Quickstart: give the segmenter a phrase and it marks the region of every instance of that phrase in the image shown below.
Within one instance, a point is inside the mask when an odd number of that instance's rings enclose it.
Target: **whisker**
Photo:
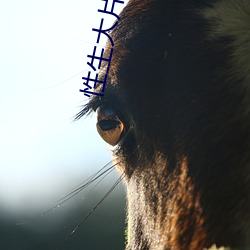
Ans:
[[[113,166],[113,168],[112,168],[109,170],[107,172],[94,186],[87,192],[89,193],[95,189],[109,174],[116,169],[114,167],[116,165],[115,163]]]
[[[106,45],[105,44],[103,45],[99,43],[91,42],[85,40],[79,39],[78,38],[75,40],[81,41],[81,42],[93,45],[101,47],[105,47]]]
[[[28,220],[21,222],[16,223],[16,225],[21,225],[29,223],[34,221],[44,216],[50,212],[53,211],[58,208],[63,204],[75,196],[80,192],[86,188],[101,177],[103,178],[101,180],[107,176],[114,168],[117,163],[113,164],[111,160],[109,163],[108,163],[102,168],[94,174],[93,175],[89,177],[75,188],[66,195],[61,198],[54,203],[57,205],[53,205],[53,206],[42,213],[29,220]],[[95,185],[98,185],[99,181],[98,183]]]
[[[76,77],[89,70],[90,69],[86,69],[68,78],[53,85],[47,86],[48,87],[38,88],[34,89],[34,91],[38,91],[45,90],[57,87],[57,86],[61,85],[70,80]]]
[[[55,84],[45,87],[33,89],[32,91],[39,91],[51,89],[63,84],[68,81],[78,76],[83,74],[84,72],[89,71],[89,68],[87,68],[80,72],[75,74],[76,75],[73,75],[66,79]],[[97,66],[97,64],[94,64],[94,66]]]
[[[112,164],[112,160],[111,162],[107,163],[104,167],[94,174],[86,179],[85,181],[80,184],[75,188],[71,191],[65,196],[58,200],[57,203],[59,202],[63,203],[71,198],[76,195],[84,189],[86,188],[96,180],[98,179],[109,171],[114,169],[115,165],[117,165],[117,162],[116,164]],[[103,170],[111,164],[113,165],[108,168],[109,169]],[[105,170],[102,172],[100,171]]]
[[[90,193],[92,191],[104,180],[102,179],[106,179],[104,178],[109,175],[115,168],[114,168],[110,170],[94,185],[94,187],[89,190],[86,194]],[[63,227],[66,228],[67,228],[72,225],[79,221],[79,220],[80,219],[76,220],[73,222],[72,222],[66,226]]]
[[[71,232],[61,243],[56,249],[58,250],[62,248],[64,245],[70,238],[79,228],[89,217],[101,204],[113,191],[117,186],[123,179],[125,176],[125,174],[123,173],[112,186],[108,191],[99,201],[85,217],[81,220]]]
[[[98,179],[105,174],[107,174],[104,177],[109,173],[110,173],[111,170],[113,170],[115,165],[113,165],[100,174],[93,179],[90,180],[85,184],[78,188],[74,190],[70,193],[64,197],[60,199],[60,201],[55,207],[51,208],[48,212],[61,205],[70,199],[75,196],[84,189],[86,188],[96,180]]]

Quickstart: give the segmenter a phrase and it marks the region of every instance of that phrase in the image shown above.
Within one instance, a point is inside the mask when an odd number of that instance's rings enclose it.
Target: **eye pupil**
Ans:
[[[122,121],[120,119],[118,115],[111,107],[106,105],[101,105],[103,106],[98,107],[96,111],[97,113],[97,122],[96,127],[99,134],[104,141],[113,146],[115,146],[120,140],[124,133],[124,125]]]
[[[115,120],[102,120],[98,122],[98,124],[103,131],[108,131],[116,128],[120,123],[119,121]]]

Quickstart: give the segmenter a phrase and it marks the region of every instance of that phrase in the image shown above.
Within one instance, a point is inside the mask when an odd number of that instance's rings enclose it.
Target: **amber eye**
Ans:
[[[106,105],[101,105],[103,106],[98,107],[96,111],[97,113],[97,125],[96,123],[97,130],[99,134],[102,138],[104,141],[113,146],[114,146],[118,143],[122,136],[124,132],[124,126],[123,122],[119,119],[118,115],[114,112],[112,108]]]

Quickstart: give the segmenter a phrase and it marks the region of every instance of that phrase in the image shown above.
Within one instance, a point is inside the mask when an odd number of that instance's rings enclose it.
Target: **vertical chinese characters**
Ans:
[[[88,73],[87,77],[82,77],[83,81],[84,79],[83,85],[87,88],[81,89],[79,91],[84,93],[85,96],[90,97],[90,95],[96,95],[103,96],[108,73],[109,71],[111,61],[113,52],[113,49],[114,43],[112,39],[109,35],[108,32],[114,28],[115,28],[118,23],[118,21],[116,21],[114,25],[111,28],[107,29],[103,29],[103,24],[104,20],[102,17],[99,29],[92,28],[94,29],[91,30],[98,33],[98,34],[96,43],[99,44],[100,39],[101,35],[105,35],[109,40],[112,46],[110,53],[108,58],[103,57],[104,53],[104,48],[102,48],[100,53],[98,57],[96,54],[97,50],[97,46],[94,46],[93,52],[92,55],[89,55],[86,57],[91,58],[91,61],[87,63],[90,67],[92,71],[88,71]],[[114,12],[114,7],[116,3],[120,3],[124,4],[124,1],[116,0],[101,0],[106,2],[103,10],[98,9],[98,13],[99,12],[106,14],[113,15],[118,20],[120,19],[118,15]],[[106,71],[105,76],[103,80],[98,80],[98,71],[101,67],[103,61],[106,61],[108,64],[106,68]],[[97,84],[101,84],[103,85],[100,93],[94,92],[92,91],[96,88]],[[109,1],[112,2],[111,12],[107,10]],[[98,66],[98,70],[94,65],[94,61],[96,63],[97,60],[99,60]],[[95,73],[95,77],[91,77],[91,73]]]

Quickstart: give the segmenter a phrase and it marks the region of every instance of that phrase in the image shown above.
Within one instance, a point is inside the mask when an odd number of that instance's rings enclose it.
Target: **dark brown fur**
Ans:
[[[249,104],[246,100],[250,85],[243,84],[244,75],[234,74],[231,56],[233,49],[232,42],[234,38],[227,35],[209,38],[209,33],[213,26],[213,22],[202,16],[202,12],[218,1],[176,0],[131,0],[122,12],[118,25],[111,33],[115,46],[107,85],[104,98],[93,97],[84,111],[95,109],[99,105],[107,103],[118,111],[126,127],[126,134],[115,150],[114,156],[120,163],[119,170],[126,173],[129,226],[127,250],[147,250],[176,249],[180,250],[209,248],[213,245],[242,249],[249,249],[250,196],[249,143]],[[109,41],[105,52],[110,50]]]

